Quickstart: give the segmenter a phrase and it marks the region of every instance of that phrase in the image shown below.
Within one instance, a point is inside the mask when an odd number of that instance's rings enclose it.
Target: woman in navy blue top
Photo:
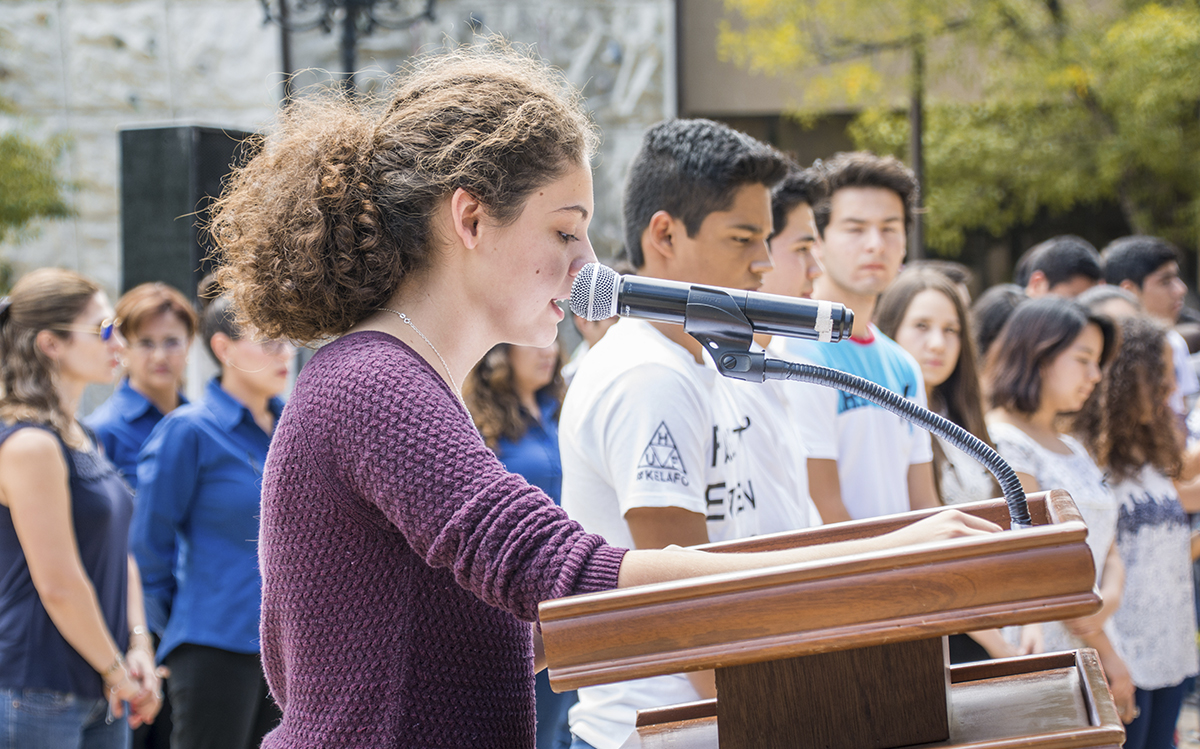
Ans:
[[[279,711],[270,699],[259,659],[260,578],[256,559],[262,470],[274,428],[283,406],[278,396],[286,389],[294,347],[280,341],[260,341],[234,325],[227,298],[217,296],[201,313],[201,335],[220,367],[220,375],[208,383],[203,400],[174,409],[153,430],[142,451],[138,463],[138,498],[132,530],[133,547],[143,575],[150,626],[162,638],[156,655],[172,672],[167,684],[172,709],[172,747],[227,749],[255,748],[279,720]]]
[[[127,376],[112,395],[83,421],[96,435],[109,459],[133,489],[137,489],[137,459],[143,445],[154,427],[167,414],[186,401],[180,391],[188,360],[188,352],[197,327],[196,315],[189,301],[177,290],[163,283],[146,283],[129,290],[117,301],[116,314],[120,322],[119,331],[127,343],[121,362]]]
[[[494,347],[469,374],[464,385],[464,399],[487,445],[495,452],[508,470],[521,475],[532,484],[539,487],[558,505],[561,501],[562,470],[558,442],[558,418],[565,390],[559,344],[543,348],[506,344]],[[575,692],[556,694],[550,689],[547,672],[543,670],[536,675],[537,716],[536,749],[565,749],[571,742],[566,713],[576,700]]]
[[[0,451],[0,747],[80,747],[112,749],[128,747],[130,727],[154,720],[159,707],[159,692],[144,615],[138,570],[129,553],[128,535],[132,504],[131,492],[74,416],[86,385],[112,381],[121,344],[110,305],[97,285],[73,272],[42,268],[20,279],[10,298],[0,299]],[[127,711],[129,720],[115,720]]]

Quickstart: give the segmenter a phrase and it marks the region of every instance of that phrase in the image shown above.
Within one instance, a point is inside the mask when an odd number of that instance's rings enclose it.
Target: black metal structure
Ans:
[[[325,33],[332,33],[336,24],[340,26],[340,44],[343,72],[343,84],[348,91],[354,91],[358,39],[369,35],[377,29],[400,30],[408,28],[422,21],[434,21],[436,0],[290,0],[260,0],[264,13],[264,23],[276,23],[287,32],[301,32],[320,28]]]

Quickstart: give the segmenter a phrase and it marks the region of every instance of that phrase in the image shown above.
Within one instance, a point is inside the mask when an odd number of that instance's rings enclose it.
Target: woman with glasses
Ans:
[[[152,721],[159,708],[159,687],[145,621],[141,587],[128,544],[132,499],[129,489],[97,447],[92,434],[76,420],[76,409],[87,384],[112,382],[121,345],[111,307],[96,284],[68,270],[44,269],[29,273],[16,284],[11,297],[0,299],[0,656],[0,747],[84,747],[88,749],[124,749],[129,743],[129,727]]]
[[[203,339],[219,367],[219,375],[208,383],[203,400],[173,410],[154,428],[141,453],[138,465],[138,498],[132,530],[133,547],[145,581],[149,626],[162,637],[156,656],[172,672],[167,686],[172,709],[171,747],[229,749],[255,748],[280,717],[268,695],[259,658],[260,581],[257,558],[258,519],[263,465],[283,403],[278,397],[287,386],[294,347],[282,341],[264,340],[233,323],[228,297],[212,295],[213,284],[202,284],[201,298],[207,300],[199,320]]]
[[[96,434],[107,455],[133,489],[137,488],[137,457],[150,432],[164,416],[187,401],[180,391],[188,360],[188,351],[196,331],[197,319],[191,304],[179,291],[163,283],[146,283],[129,290],[117,302],[118,329],[126,342],[122,363],[126,376],[112,396],[86,418],[85,422]]]

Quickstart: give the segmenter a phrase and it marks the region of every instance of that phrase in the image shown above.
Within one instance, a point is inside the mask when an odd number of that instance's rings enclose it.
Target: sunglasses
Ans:
[[[68,325],[55,326],[55,330],[66,332],[75,332],[94,335],[98,335],[101,341],[108,342],[115,334],[119,335],[118,329],[121,323],[121,319],[114,317],[102,321],[99,326],[94,327],[90,326]]]

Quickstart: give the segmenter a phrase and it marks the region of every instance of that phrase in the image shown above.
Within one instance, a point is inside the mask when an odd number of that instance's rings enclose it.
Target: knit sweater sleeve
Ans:
[[[430,566],[450,569],[457,583],[487,603],[527,621],[535,620],[539,601],[575,594],[615,588],[624,550],[607,545],[601,537],[587,533],[540,490],[506,470],[481,439],[464,407],[426,362],[397,340],[381,334],[360,334],[372,337],[346,349],[337,389],[329,390],[331,410],[345,414],[332,431],[334,462],[342,474],[336,478],[368,505],[378,509]]]

